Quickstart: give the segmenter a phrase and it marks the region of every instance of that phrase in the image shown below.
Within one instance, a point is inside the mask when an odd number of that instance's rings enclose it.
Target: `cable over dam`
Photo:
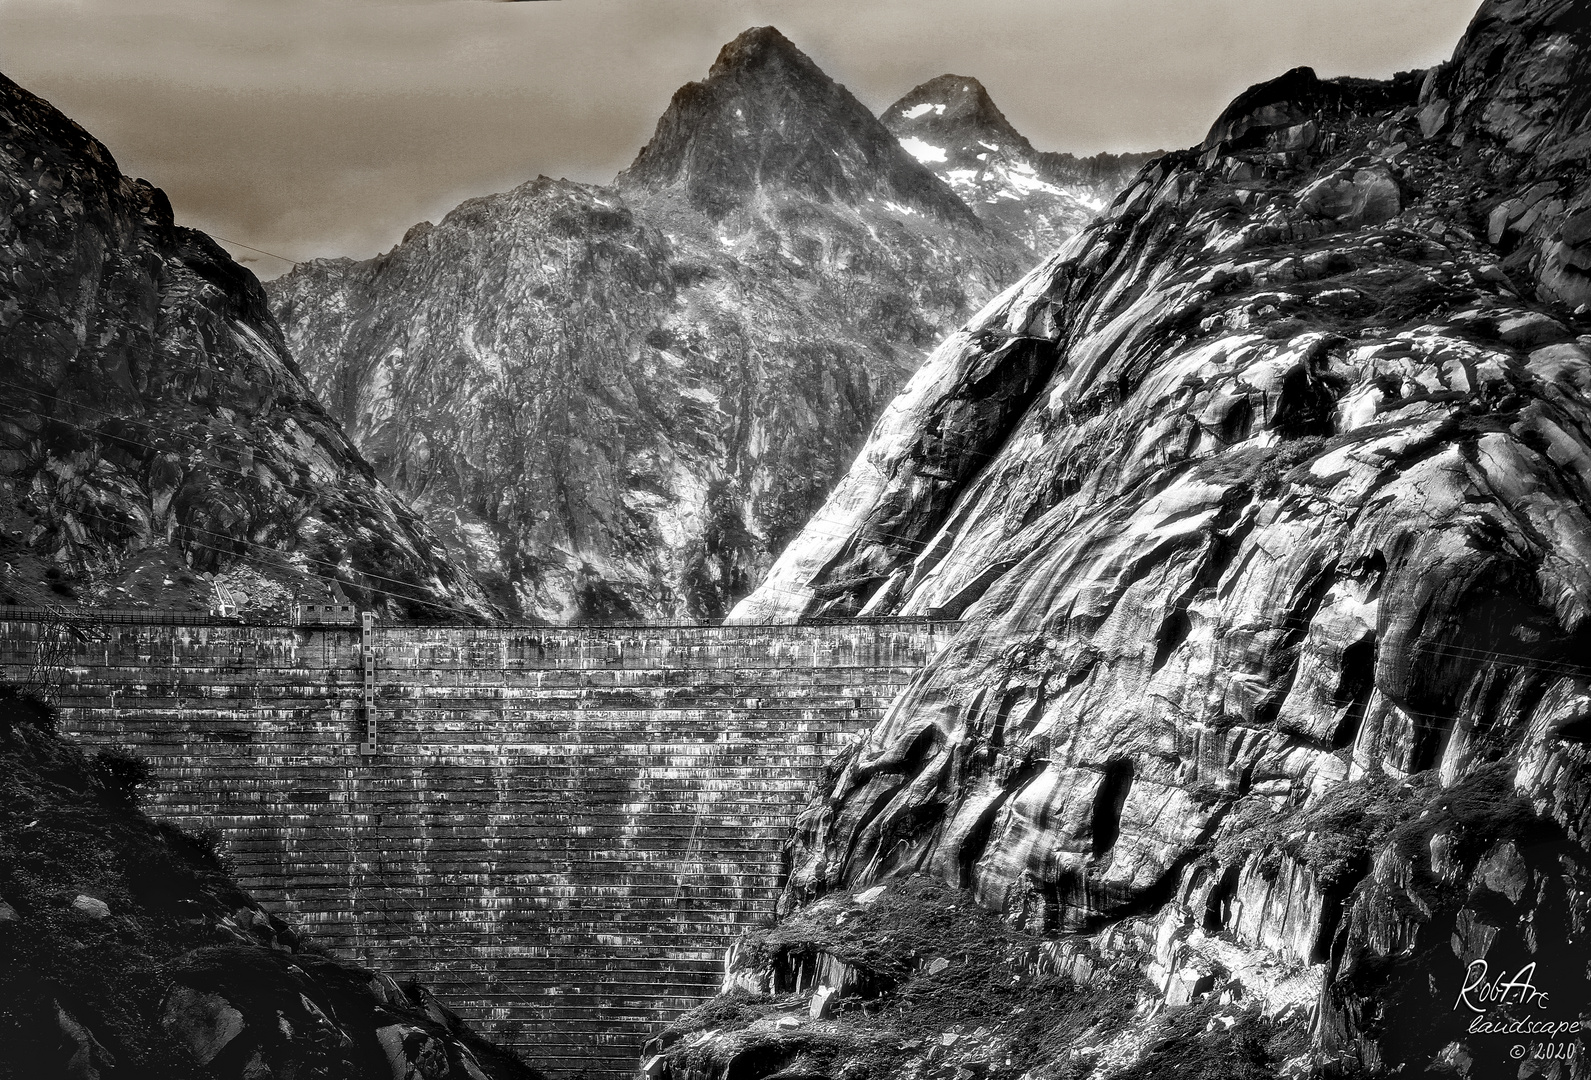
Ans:
[[[505,627],[380,625],[258,626],[188,616],[69,614],[0,617],[0,660],[6,680],[44,689],[59,709],[61,729],[89,747],[117,747],[146,760],[154,771],[141,803],[154,817],[215,836],[245,889],[338,956],[423,982],[473,1026],[554,1074],[629,1075],[649,1031],[717,990],[724,951],[743,928],[771,915],[781,880],[781,847],[831,755],[870,727],[949,634],[951,623],[916,620],[770,626]]]

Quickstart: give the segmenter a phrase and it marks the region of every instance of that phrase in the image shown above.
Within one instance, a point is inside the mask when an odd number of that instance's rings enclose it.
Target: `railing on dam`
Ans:
[[[377,626],[372,635],[376,753],[362,754],[365,685],[360,627],[247,626],[221,620],[47,618],[10,609],[0,617],[0,661],[9,680],[36,678],[40,656],[50,656],[62,729],[89,743],[121,746],[149,760],[156,774],[145,805],[154,816],[219,834],[244,886],[337,954],[426,982],[477,1027],[555,1073],[629,1074],[649,1030],[716,990],[724,950],[740,929],[770,915],[780,882],[780,849],[831,753],[870,727],[951,630],[945,622],[905,620],[775,626],[557,627]]]

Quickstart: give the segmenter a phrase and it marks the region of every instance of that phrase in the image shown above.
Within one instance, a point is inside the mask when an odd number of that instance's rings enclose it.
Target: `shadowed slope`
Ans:
[[[0,602],[81,601],[114,606],[159,599],[163,606],[207,606],[213,575],[249,610],[284,610],[295,594],[320,600],[333,580],[365,602],[423,618],[481,616],[489,610],[480,591],[449,564],[431,533],[382,484],[313,397],[286,350],[259,283],[202,233],[173,225],[170,205],[160,190],[122,175],[106,148],[45,102],[0,76],[0,319],[0,548],[8,567],[0,582]]]

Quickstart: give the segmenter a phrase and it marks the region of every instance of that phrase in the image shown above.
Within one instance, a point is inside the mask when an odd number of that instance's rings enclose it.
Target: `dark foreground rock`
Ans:
[[[290,357],[258,282],[203,233],[176,226],[166,196],[146,182],[123,176],[106,148],[48,104],[0,75],[0,603],[85,603],[103,606],[209,607],[219,596],[243,611],[283,613],[295,596],[318,602],[340,589],[361,602],[420,618],[483,616],[489,609],[481,592],[446,560],[433,534],[382,484],[310,392]]]
[[[0,689],[0,1077],[19,1080],[88,1080],[212,1078],[219,1080],[539,1080],[540,1073],[475,1035],[421,987],[327,957],[237,889],[208,842],[153,823],[133,805],[141,772],[137,760],[109,752],[87,757],[52,734],[48,709]]]
[[[1583,3],[1487,2],[1449,64],[1382,83],[1321,79],[1302,68],[1241,94],[1198,147],[1153,162],[1107,214],[943,345],[886,412],[850,474],[736,617],[920,613],[960,616],[964,628],[851,756],[800,826],[786,906],[920,870],[963,887],[1028,930],[1088,936],[1153,922],[1155,944],[1144,969],[1163,1001],[1204,1000],[1229,972],[1277,964],[1308,976],[1313,1046],[1304,1066],[1468,1075],[1586,1075],[1576,1030],[1557,1027],[1561,1060],[1511,1057],[1510,1022],[1578,1023],[1587,984],[1588,624],[1591,602],[1591,333],[1579,220],[1591,205],[1591,20]],[[1458,995],[1482,963],[1492,977],[1526,968],[1548,999],[1467,1004]],[[1246,974],[1246,993],[1274,1016],[1297,997]]]

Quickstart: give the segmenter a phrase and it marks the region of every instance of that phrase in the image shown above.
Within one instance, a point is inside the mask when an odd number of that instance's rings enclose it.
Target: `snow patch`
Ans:
[[[478,344],[475,338],[476,327],[471,323],[464,327],[464,346],[469,355],[473,357],[482,373],[496,382],[504,378],[504,366],[502,357],[496,352],[487,349]]]
[[[902,147],[924,164],[944,162],[947,160],[947,153],[943,148],[937,147],[913,137],[908,137],[899,141]]]
[[[922,103],[902,111],[902,118],[907,120],[916,119],[935,109],[934,103]],[[940,112],[943,112],[944,106],[938,106]]]
[[[918,209],[891,201],[887,201],[885,205],[890,209],[898,213],[909,215],[914,215],[922,213]]]
[[[1006,179],[1010,189],[1015,189],[1007,196],[1011,198],[1020,198],[1026,195],[1040,191],[1057,195],[1064,194],[1061,189],[1038,178],[1031,166],[1019,166],[1007,172]]]

